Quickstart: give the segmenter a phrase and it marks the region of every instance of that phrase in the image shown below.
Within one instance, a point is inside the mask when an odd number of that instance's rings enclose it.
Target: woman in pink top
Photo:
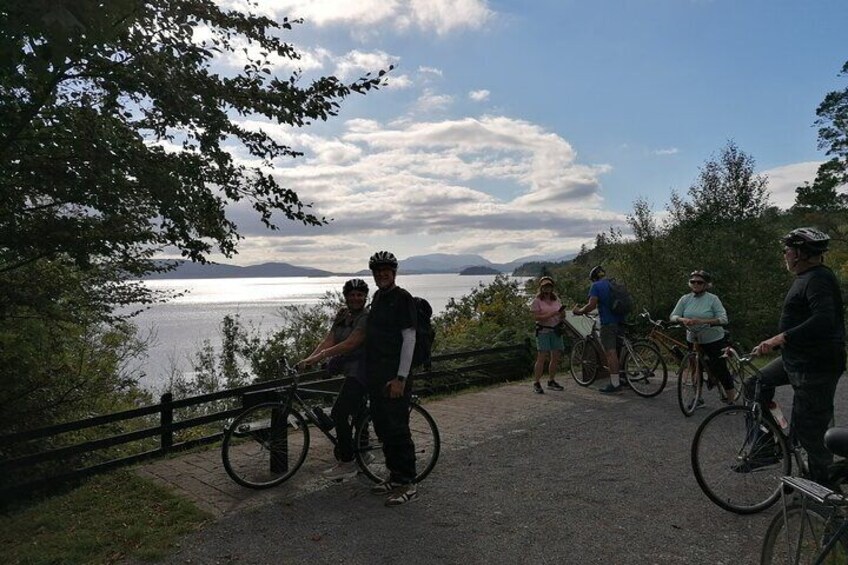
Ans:
[[[548,363],[548,379],[547,388],[554,390],[563,390],[562,386],[556,382],[555,377],[558,365],[564,346],[559,326],[562,319],[562,305],[554,290],[554,280],[550,277],[544,276],[539,279],[539,290],[531,305],[531,311],[536,323],[537,351],[537,356],[534,368],[534,391],[539,394],[544,394],[540,381],[547,360]]]

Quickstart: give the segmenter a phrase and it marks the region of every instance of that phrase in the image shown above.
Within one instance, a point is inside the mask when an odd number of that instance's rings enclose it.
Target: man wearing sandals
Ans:
[[[828,249],[829,235],[813,228],[797,228],[782,238],[785,266],[796,277],[785,299],[779,322],[779,333],[755,346],[754,354],[766,354],[778,348],[782,349],[782,355],[763,368],[762,401],[767,404],[774,396],[774,387],[791,383],[794,391],[792,413],[791,434],[807,452],[811,479],[829,486],[828,468],[834,459],[824,444],[823,436],[832,419],[834,411],[834,396],[838,379],[845,370],[846,362],[844,307],[838,280],[832,271],[823,264],[823,255]]]
[[[382,443],[385,460],[390,475],[387,481],[372,488],[374,494],[387,495],[385,506],[398,506],[417,499],[415,456],[409,425],[411,390],[410,373],[416,338],[417,309],[414,298],[405,290],[395,285],[398,263],[392,252],[380,251],[370,257],[369,266],[378,289],[373,297],[366,328],[366,364],[371,410],[375,431]]]

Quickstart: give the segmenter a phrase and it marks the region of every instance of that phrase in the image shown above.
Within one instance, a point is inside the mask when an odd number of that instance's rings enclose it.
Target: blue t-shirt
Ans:
[[[617,324],[623,322],[626,317],[614,314],[610,309],[612,300],[611,293],[611,286],[608,279],[604,278],[593,283],[590,288],[589,297],[596,297],[598,300],[598,308],[601,325]]]

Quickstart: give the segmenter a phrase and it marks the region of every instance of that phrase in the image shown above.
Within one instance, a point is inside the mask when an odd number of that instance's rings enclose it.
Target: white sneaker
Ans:
[[[342,480],[354,477],[358,472],[358,468],[355,462],[351,461],[349,462],[340,462],[331,468],[322,473],[323,477],[329,480]]]
[[[401,485],[394,489],[385,501],[385,506],[389,506],[389,507],[402,505],[414,501],[418,499],[418,495],[417,486],[413,483],[408,483],[410,484]]]

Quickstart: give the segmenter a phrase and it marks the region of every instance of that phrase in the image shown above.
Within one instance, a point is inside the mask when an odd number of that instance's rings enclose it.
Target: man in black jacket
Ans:
[[[389,479],[373,488],[372,493],[388,495],[385,505],[393,507],[419,498],[414,480],[416,476],[414,447],[409,427],[409,415],[412,384],[410,372],[416,340],[417,311],[414,298],[405,290],[395,285],[398,263],[392,252],[380,251],[370,257],[369,266],[378,289],[373,298],[366,328],[366,365],[372,417],[376,433],[382,442],[386,465],[390,473]]]
[[[778,348],[782,349],[782,356],[763,368],[763,401],[771,401],[775,386],[791,384],[794,391],[792,414],[792,434],[807,452],[811,478],[820,483],[829,484],[828,468],[834,458],[824,445],[823,436],[833,417],[835,389],[839,378],[846,368],[845,327],[843,301],[838,281],[834,273],[823,264],[823,255],[828,249],[829,235],[812,228],[799,228],[782,237],[786,268],[797,276],[785,298],[779,323],[778,334],[760,343],[753,352],[763,354]]]

